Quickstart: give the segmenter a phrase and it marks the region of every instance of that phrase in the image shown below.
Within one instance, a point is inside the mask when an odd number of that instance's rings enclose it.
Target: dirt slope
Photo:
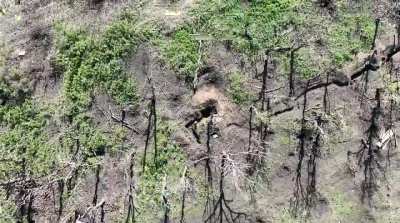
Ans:
[[[308,143],[314,142],[316,132],[320,131],[322,148],[318,158],[317,188],[318,194],[309,222],[375,222],[379,223],[400,222],[400,188],[396,186],[400,181],[400,159],[396,149],[377,155],[384,165],[389,165],[384,156],[390,156],[390,168],[385,169],[385,176],[377,176],[379,188],[372,199],[372,205],[361,201],[361,187],[364,175],[363,169],[358,166],[358,156],[354,155],[361,147],[372,118],[373,109],[376,105],[375,92],[386,84],[383,73],[371,71],[368,91],[363,91],[363,79],[357,79],[347,86],[339,86],[332,84],[327,87],[330,115],[323,113],[325,87],[306,93],[307,105],[304,113],[303,80],[296,80],[295,97],[288,97],[287,78],[272,74],[267,79],[269,94],[271,111],[268,120],[266,139],[261,141],[258,126],[253,126],[253,136],[249,139],[249,122],[257,123],[257,118],[249,119],[249,106],[236,105],[230,96],[229,87],[231,74],[242,71],[250,79],[248,88],[255,94],[261,90],[261,76],[255,77],[254,70],[263,71],[264,59],[252,65],[248,58],[230,49],[223,43],[216,41],[207,48],[208,55],[203,64],[210,69],[199,76],[199,85],[195,91],[161,59],[160,49],[148,44],[141,45],[126,61],[125,68],[136,79],[140,95],[139,104],[134,108],[119,107],[105,92],[98,92],[88,113],[101,132],[111,133],[116,126],[121,126],[122,110],[128,111],[124,119],[126,135],[123,145],[124,149],[102,156],[100,169],[85,169],[76,180],[74,191],[64,202],[61,214],[59,201],[68,195],[59,195],[61,187],[57,178],[45,185],[29,187],[35,199],[29,207],[32,213],[31,222],[125,222],[129,201],[129,188],[132,181],[138,182],[141,178],[141,159],[147,136],[147,128],[150,112],[149,105],[154,87],[157,101],[157,115],[162,120],[172,121],[176,127],[171,140],[182,150],[193,173],[187,184],[195,184],[205,173],[207,155],[214,157],[212,165],[215,189],[217,195],[220,176],[225,177],[225,194],[228,206],[247,215],[241,222],[302,222],[290,216],[289,209],[293,199],[298,163],[299,146],[301,126],[303,111],[307,125],[310,130]],[[119,0],[92,1],[91,5],[83,1],[22,0],[20,4],[8,8],[9,12],[0,17],[0,39],[9,53],[4,74],[15,85],[22,85],[22,89],[32,93],[34,99],[58,107],[63,99],[63,73],[55,63],[54,22],[60,21],[100,31],[125,7],[133,7],[140,2]],[[147,2],[143,12],[143,21],[161,21],[168,33],[187,19],[189,10],[198,1],[186,0],[175,3],[158,0]],[[202,189],[192,189],[187,191],[187,203],[186,222],[204,222],[201,196],[205,193]],[[267,175],[250,178],[247,171],[252,168],[245,154],[250,142],[259,157],[266,157],[261,163]],[[381,106],[388,112],[391,105],[388,91],[382,91]],[[225,174],[218,172],[222,164],[220,159],[224,154],[232,160]],[[180,222],[178,205],[174,205],[170,222]],[[133,171],[135,178],[129,175],[132,153],[139,157]],[[24,75],[20,78],[8,77],[14,68]],[[57,141],[57,136],[64,133],[63,129],[47,130],[56,133],[52,140]],[[148,222],[162,222],[153,219],[164,214],[155,212]],[[61,176],[70,176],[66,168],[57,172]],[[382,39],[378,45],[388,46],[388,41]],[[271,73],[275,72],[274,61],[270,61]],[[353,70],[352,65],[343,69],[348,73]],[[397,119],[395,125],[389,128],[397,132]],[[323,123],[315,130],[318,119]],[[212,132],[207,128],[212,119]],[[260,109],[255,109],[254,114],[261,114]],[[181,186],[164,183],[173,188]],[[210,142],[213,152],[208,154]],[[26,209],[27,200],[20,210]],[[97,198],[93,203],[94,193]],[[398,63],[395,56],[394,65]],[[397,106],[393,112],[397,114]]]

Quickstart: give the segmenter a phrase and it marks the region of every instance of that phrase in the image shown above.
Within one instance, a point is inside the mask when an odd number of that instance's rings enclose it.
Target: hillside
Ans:
[[[301,222],[324,223],[400,223],[400,159],[397,142],[400,122],[400,30],[400,4],[393,0],[136,0],[0,0],[0,222],[37,223],[98,223],[113,222],[136,223],[290,223]]]

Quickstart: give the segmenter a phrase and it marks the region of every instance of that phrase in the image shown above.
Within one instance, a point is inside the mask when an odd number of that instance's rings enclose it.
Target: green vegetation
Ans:
[[[289,210],[287,209],[285,209],[281,211],[279,218],[279,222],[282,223],[296,223],[303,222],[299,219],[294,218],[292,215],[291,215]]]
[[[257,55],[262,50],[283,47],[295,47],[295,44],[311,44],[311,40],[327,44],[331,63],[325,57],[322,49],[315,50],[309,48],[300,50],[297,54],[296,64],[301,75],[306,78],[316,74],[319,69],[328,67],[330,63],[340,66],[349,61],[357,52],[369,50],[371,45],[375,26],[373,17],[365,10],[349,10],[345,7],[339,7],[338,22],[332,22],[331,18],[321,15],[310,2],[298,0],[254,1],[247,5],[235,0],[224,1],[210,0],[205,0],[200,2],[198,6],[192,13],[193,22],[197,32],[204,33],[215,38],[215,40],[231,40],[234,48],[240,52],[244,52],[250,55]],[[367,9],[370,4],[366,4]]]
[[[182,188],[181,179],[186,169],[186,156],[183,154],[182,149],[172,142],[171,137],[175,128],[173,123],[169,121],[161,121],[158,123],[157,138],[157,145],[159,152],[157,159],[155,161],[157,165],[153,162],[149,162],[141,176],[139,181],[138,206],[140,214],[139,218],[142,219],[138,222],[154,222],[162,217],[155,214],[162,214],[165,207],[161,196],[166,196],[169,200],[172,217],[179,213],[178,212],[180,196]]]
[[[362,10],[349,10],[344,6],[339,7],[337,22],[332,22],[332,18],[321,15],[310,2],[298,0],[254,1],[248,4],[244,4],[240,1],[236,0],[221,1],[217,0],[202,0],[191,12],[191,20],[182,26],[185,28],[178,28],[171,40],[164,43],[162,49],[163,56],[172,69],[180,75],[191,79],[199,65],[198,60],[200,56],[198,50],[198,44],[193,35],[198,34],[208,36],[217,41],[230,41],[235,50],[253,57],[267,49],[280,48],[292,48],[298,45],[306,45],[296,52],[295,65],[296,72],[302,77],[306,79],[321,73],[331,65],[343,66],[347,62],[358,52],[369,50],[372,42],[374,27],[374,21],[372,16]],[[326,49],[307,47],[317,41],[327,45]],[[288,72],[289,57],[280,61],[285,67],[285,73]]]
[[[363,8],[350,6],[346,1],[337,1],[335,17],[311,1],[301,0],[202,0],[191,10],[190,15],[167,36],[143,23],[141,18],[126,11],[105,27],[100,27],[101,33],[93,33],[84,28],[57,24],[55,30],[56,63],[63,68],[61,101],[48,105],[39,102],[43,98],[31,96],[34,81],[38,81],[33,71],[20,72],[32,55],[28,54],[14,58],[4,44],[0,46],[0,183],[19,179],[17,190],[25,195],[32,191],[35,196],[35,215],[47,207],[41,199],[51,197],[56,203],[60,191],[53,191],[53,198],[44,187],[56,189],[59,180],[65,180],[61,197],[65,205],[62,218],[66,219],[74,211],[86,211],[88,215],[101,213],[102,206],[92,207],[87,198],[92,195],[92,178],[87,178],[97,166],[121,165],[118,169],[129,170],[124,166],[116,162],[127,158],[128,151],[148,134],[142,130],[146,127],[138,123],[149,113],[145,109],[138,111],[135,120],[128,113],[125,123],[111,124],[98,117],[98,111],[92,105],[96,96],[107,93],[119,108],[134,107],[139,104],[140,95],[134,74],[127,70],[127,61],[141,44],[155,42],[165,63],[182,79],[192,81],[216,42],[225,44],[227,51],[221,49],[210,57],[223,56],[209,64],[228,77],[227,93],[238,106],[254,106],[254,115],[250,121],[241,115],[235,120],[235,109],[221,109],[212,126],[206,126],[211,110],[192,107],[186,89],[168,93],[168,87],[160,89],[156,79],[157,113],[160,118],[157,123],[157,158],[152,152],[154,144],[148,146],[147,165],[141,173],[141,159],[136,157],[132,178],[132,191],[119,182],[110,199],[103,196],[108,192],[109,172],[100,174],[100,196],[105,199],[106,220],[113,222],[118,218],[125,220],[127,193],[133,194],[136,222],[159,222],[165,209],[164,197],[168,200],[169,216],[174,222],[179,217],[184,187],[188,188],[185,211],[188,222],[204,219],[209,213],[201,213],[207,205],[212,207],[216,200],[205,202],[206,192],[215,199],[222,190],[217,182],[224,172],[226,177],[222,186],[227,197],[232,197],[232,210],[245,211],[249,218],[264,221],[263,214],[274,212],[275,220],[286,223],[306,221],[301,215],[296,219],[285,209],[281,212],[277,210],[287,198],[265,199],[276,194],[267,193],[269,183],[288,183],[287,178],[274,182],[275,177],[287,177],[294,170],[292,165],[299,151],[295,148],[300,137],[312,138],[317,129],[313,118],[319,116],[320,97],[312,94],[307,104],[307,122],[303,127],[298,119],[302,98],[287,97],[283,92],[288,79],[286,75],[293,71],[296,97],[305,86],[296,83],[327,73],[328,69],[336,68],[341,69],[359,53],[370,51],[375,26],[369,3]],[[315,156],[325,170],[339,162],[325,162],[327,151],[341,153],[343,141],[353,136],[347,131],[357,129],[345,123],[334,107],[330,116],[322,116],[323,135],[316,146],[321,147],[321,153]],[[353,200],[338,192],[329,197],[331,212],[323,212],[336,221],[359,221],[363,209]],[[272,116],[270,111],[263,112],[254,92],[258,92],[261,81],[260,69],[266,58],[267,51],[269,60],[266,87],[273,99],[274,112],[281,108],[294,109],[289,115]],[[0,222],[13,222],[24,198],[7,188],[0,188]],[[224,171],[220,171],[220,154],[226,152],[231,160]],[[181,141],[187,145],[190,158],[174,139],[177,131]],[[208,167],[213,176],[210,189],[207,180],[197,170],[208,172]],[[387,87],[392,94],[397,93],[398,85],[391,80]],[[289,186],[274,185],[277,192],[287,192]],[[304,159],[311,159],[308,149],[315,145],[307,142]],[[299,162],[304,171],[312,165],[305,160]],[[212,93],[199,98],[215,103]],[[163,120],[162,115],[182,118],[186,120]],[[127,174],[117,172],[115,178],[126,180]],[[195,122],[186,129],[182,127],[190,118]],[[272,202],[268,211],[261,209],[268,200]],[[318,182],[318,190],[331,182]],[[131,128],[138,128],[137,134],[127,131]],[[25,179],[34,181],[35,186],[28,185]],[[0,7],[0,15],[9,12]],[[212,149],[211,155],[206,153],[207,147]],[[244,152],[248,145],[251,155]],[[208,133],[212,140],[204,141]],[[241,196],[229,196],[234,191]],[[256,87],[247,85],[257,81]],[[203,169],[205,161],[210,165]],[[249,190],[253,196],[248,200]],[[258,72],[250,73],[251,68]],[[142,155],[138,146],[138,155]],[[182,16],[186,15],[182,8]],[[193,98],[193,106],[197,99]]]
[[[287,35],[283,33],[290,21],[294,12],[293,10],[301,2],[297,0],[256,1],[252,1],[247,7],[241,1],[235,0],[222,1],[214,0],[204,0],[199,3],[197,8],[192,12],[193,22],[197,30],[202,33],[206,33],[214,37],[218,40],[232,40],[234,48],[242,52],[253,54],[259,50],[278,46],[288,44],[288,40]]]
[[[254,95],[250,93],[250,92],[245,86],[246,82],[246,78],[243,74],[237,72],[233,73],[229,76],[229,82],[230,80],[228,91],[234,103],[238,104],[239,105],[243,105],[250,104],[255,97]]]
[[[10,0],[4,0],[0,2],[0,16],[3,16],[8,14],[10,10],[9,10],[15,3],[14,1]]]
[[[252,40],[252,44],[256,46],[256,49],[268,49],[281,46],[288,46],[291,41],[289,35],[285,32],[290,25],[295,23],[297,18],[295,9],[300,5],[301,1],[297,0],[277,0],[275,1],[253,1],[250,6],[247,12],[247,24],[249,24],[249,28],[248,32]]]
[[[13,222],[14,220],[13,212],[14,214],[16,210],[15,204],[11,201],[10,200],[4,191],[0,190],[0,222]]]
[[[294,58],[294,62],[295,72],[298,73],[301,78],[305,79],[309,79],[318,75],[320,71],[320,66],[322,67],[322,61],[313,60],[312,58],[316,55],[319,55],[311,49],[309,48],[301,48],[301,49],[297,51]]]
[[[6,104],[0,107],[0,155],[2,162],[0,162],[0,182],[27,177],[38,180],[59,169],[70,157],[78,157],[82,159],[81,170],[85,173],[85,169],[94,167],[99,161],[98,157],[114,148],[121,148],[121,143],[124,139],[124,132],[120,130],[109,140],[109,136],[97,128],[92,118],[85,113],[89,107],[93,96],[96,91],[103,91],[111,96],[119,105],[132,105],[137,103],[138,97],[135,81],[131,75],[124,71],[124,59],[134,51],[140,42],[148,40],[152,35],[150,31],[142,27],[136,26],[136,19],[128,13],[123,13],[120,18],[108,26],[99,38],[80,29],[74,29],[59,24],[56,26],[57,61],[64,69],[64,83],[63,95],[64,101],[60,110],[55,110],[50,106],[46,106],[30,98],[30,92],[24,90],[27,88],[18,88],[19,84],[24,83],[24,75],[17,69],[8,70],[7,75],[2,75],[0,81],[0,102]],[[13,218],[13,204],[3,202],[3,194],[0,194],[0,205],[0,220]],[[1,49],[0,62],[1,69],[5,66],[6,56],[5,51]],[[59,113],[70,118],[68,124],[58,120]],[[63,128],[61,134],[55,135],[51,128]]]
[[[54,166],[57,159],[55,146],[48,143],[49,139],[45,130],[49,123],[51,115],[51,110],[45,108],[41,108],[34,102],[28,101],[18,106],[13,106],[9,105],[0,107],[0,127],[8,129],[7,131],[0,134],[0,156],[4,162],[0,162],[0,180],[11,179],[23,176],[39,177],[48,173]]]
[[[175,32],[175,33],[170,41],[165,41],[162,45],[162,52],[163,56],[167,62],[176,73],[184,78],[193,79],[196,72],[200,64],[198,62],[200,57],[199,52],[199,45],[198,41],[194,38],[193,33],[186,28],[184,28]]]
[[[121,105],[133,105],[137,103],[138,97],[135,81],[131,74],[124,71],[124,66],[123,59],[133,52],[140,42],[148,40],[152,34],[150,31],[136,25],[137,22],[135,17],[127,13],[120,17],[120,19],[109,25],[101,36],[97,38],[81,30],[73,29],[60,25],[57,26],[57,46],[58,52],[57,61],[65,68],[64,77],[64,91],[67,108],[67,114],[72,115],[76,115],[86,110],[91,102],[91,98],[95,90],[102,90],[112,96],[117,103]]]
[[[30,94],[30,88],[28,85],[28,79],[15,67],[7,67],[7,57],[11,51],[7,46],[7,45],[0,40],[0,104],[7,103],[5,102],[11,101],[14,103],[18,103],[23,101],[26,96]]]
[[[334,24],[329,27],[328,34],[329,32],[328,40],[328,44],[329,50],[335,65],[341,66],[345,63],[350,61],[353,55],[366,50],[369,50],[372,44],[373,37],[375,24],[373,19],[370,15],[364,14],[355,14],[351,12],[347,13],[343,12],[343,15],[339,18],[339,22]]]
[[[362,214],[362,212],[358,206],[347,198],[342,193],[338,192],[333,194],[331,198],[330,198],[332,203],[331,205],[333,208],[333,213],[336,218],[337,221],[350,221],[355,222],[359,221],[360,217]]]
[[[92,102],[94,95],[99,92],[106,93],[113,98],[118,105],[125,106],[136,105],[139,98],[135,77],[130,73],[126,72],[124,60],[135,51],[138,45],[151,39],[154,34],[153,30],[145,24],[139,24],[137,18],[132,13],[125,11],[114,21],[106,27],[103,33],[97,35],[89,33],[80,28],[73,28],[60,24],[56,26],[57,33],[56,37],[57,61],[64,69],[63,109],[62,114],[69,118],[69,124],[62,141],[63,148],[69,148],[72,152],[79,144],[80,150],[78,151],[88,167],[92,167],[99,161],[98,157],[103,155],[107,152],[114,152],[119,149],[123,149],[124,132],[115,128],[115,134],[108,135],[98,128],[92,118],[86,114]]]
[[[84,159],[93,158],[88,160],[90,164],[94,164],[96,161],[96,157],[104,154],[111,146],[107,136],[99,129],[96,126],[92,119],[84,115],[78,115],[74,120],[65,133],[65,135],[63,138],[62,144],[64,148],[71,148],[71,152],[73,152],[73,148],[77,148],[77,141],[79,141],[80,147],[80,154],[82,154]]]

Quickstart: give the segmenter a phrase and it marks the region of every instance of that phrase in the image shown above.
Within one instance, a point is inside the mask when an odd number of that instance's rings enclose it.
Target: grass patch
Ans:
[[[243,74],[237,72],[233,73],[229,76],[229,85],[228,92],[232,99],[234,103],[238,104],[239,105],[246,105],[251,104],[252,100],[256,99],[255,98],[255,95],[250,92],[245,87],[246,81],[247,83],[247,79]]]
[[[56,164],[57,156],[55,155],[57,152],[56,147],[48,143],[49,139],[46,128],[49,124],[52,113],[50,109],[42,107],[32,101],[27,101],[21,105],[15,106],[8,105],[0,108],[0,127],[4,128],[8,131],[0,132],[0,158],[5,161],[0,163],[0,179],[3,180],[11,179],[25,175],[34,177],[46,175]]]
[[[167,196],[170,203],[171,217],[178,214],[179,203],[182,186],[180,181],[186,165],[186,157],[178,146],[171,141],[171,137],[174,130],[173,122],[163,121],[158,122],[157,136],[158,138],[157,145],[159,152],[156,160],[158,169],[153,161],[153,159],[148,161],[146,167],[139,180],[139,191],[137,195],[139,215],[139,222],[154,222],[162,218],[161,214],[162,214],[165,207],[164,206],[162,198],[163,195]],[[150,152],[148,158],[152,157]]]
[[[372,16],[368,15],[365,13],[361,13],[343,12],[343,16],[339,17],[339,22],[335,23],[329,28],[328,43],[329,50],[334,64],[340,66],[352,60],[353,55],[363,51],[369,50],[372,44],[373,36],[374,35],[375,23]]]
[[[140,43],[148,40],[152,34],[150,30],[137,25],[137,18],[129,13],[125,13],[117,20],[108,26],[104,32],[98,38],[80,29],[74,29],[61,25],[56,26],[57,34],[57,50],[58,48],[57,61],[65,68],[64,77],[64,94],[66,101],[67,114],[72,115],[76,115],[85,111],[92,101],[92,97],[95,90],[105,91],[120,105],[133,105],[137,103],[138,97],[136,82],[132,75],[128,73],[124,70],[124,59],[135,51],[135,50]]]
[[[137,217],[137,222],[157,222],[163,219],[163,214],[165,209],[165,205],[163,201],[163,196],[167,196],[170,211],[169,216],[172,219],[177,219],[180,215],[182,198],[182,194],[185,186],[188,192],[185,199],[187,204],[185,208],[185,213],[186,219],[201,218],[205,195],[205,183],[201,173],[187,165],[187,158],[184,152],[173,140],[173,135],[178,126],[172,121],[162,119],[158,121],[157,136],[158,157],[155,161],[151,144],[149,148],[150,150],[147,155],[148,160],[145,170],[139,175],[138,188],[136,200],[139,215]],[[136,169],[142,169],[141,162],[137,162]],[[184,184],[184,175],[186,172],[186,184]],[[143,156],[139,156],[138,160],[142,160]],[[157,169],[154,160],[157,164]]]
[[[362,214],[361,207],[357,206],[354,202],[350,201],[343,193],[338,192],[331,195],[330,199],[330,203],[332,208],[333,214],[333,218],[338,221],[343,222],[357,222],[359,221]]]
[[[297,0],[258,1],[254,1],[247,5],[237,0],[220,1],[216,0],[204,0],[199,3],[197,7],[191,13],[194,25],[197,31],[213,36],[217,40],[228,40],[232,41],[234,47],[237,51],[253,54],[259,50],[282,44],[287,44],[287,38],[283,38],[284,34],[282,32],[287,26],[290,20],[295,17],[290,16],[294,13],[293,9],[301,2]]]
[[[199,50],[199,45],[198,41],[194,38],[193,33],[187,28],[183,28],[177,31],[176,31],[171,40],[165,41],[162,45],[162,49],[161,51],[164,59],[177,74],[182,77],[189,81],[193,79],[197,70],[199,66],[198,62],[200,57]]]

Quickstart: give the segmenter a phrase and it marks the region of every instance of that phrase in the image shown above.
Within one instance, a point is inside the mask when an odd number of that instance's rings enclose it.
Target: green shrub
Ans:
[[[237,0],[220,1],[218,0],[206,0],[200,2],[196,8],[191,13],[194,25],[197,31],[213,36],[217,40],[231,40],[235,49],[241,52],[252,54],[257,53],[259,50],[289,44],[288,35],[282,33],[296,17],[292,16],[295,8],[301,1],[295,0],[259,1],[252,1],[247,7],[241,1]]]
[[[323,63],[322,58],[318,57],[318,53],[309,48],[302,48],[296,52],[294,58],[294,62],[295,72],[299,74],[299,76],[303,79],[309,79],[319,74],[319,68],[322,64]]]
[[[354,221],[358,221],[360,216],[362,215],[362,211],[359,206],[358,206],[352,201],[341,193],[337,192],[333,194],[332,193],[332,197],[330,197],[332,209],[333,211],[333,217],[338,221],[343,221],[348,220],[354,222]]]
[[[15,221],[15,217],[14,214],[17,209],[15,205],[9,198],[9,197],[5,191],[1,190],[0,191],[0,222],[13,222]]]
[[[81,114],[74,118],[73,122],[65,132],[62,142],[64,148],[76,148],[77,140],[79,140],[80,150],[80,154],[83,154],[84,159],[89,158],[95,158],[104,154],[111,146],[105,134],[95,127],[95,124],[91,118]]]
[[[154,222],[161,218],[161,213],[163,213],[163,202],[162,198],[163,194],[168,197],[171,207],[170,207],[172,217],[178,213],[179,201],[181,194],[180,181],[186,165],[186,157],[182,150],[179,146],[172,142],[172,135],[175,130],[175,126],[172,122],[163,120],[158,122],[157,137],[158,156],[155,161],[157,165],[152,161],[148,160],[145,170],[142,174],[139,181],[139,192],[137,196],[138,202],[138,209],[141,214],[139,216],[140,222]],[[167,192],[163,187],[165,183],[167,186]]]
[[[18,106],[8,105],[0,108],[0,126],[9,130],[0,133],[0,158],[6,162],[0,162],[0,179],[9,179],[23,173],[29,176],[41,176],[50,172],[55,165],[56,159],[55,155],[56,151],[55,146],[48,143],[49,138],[45,130],[48,125],[51,114],[48,109],[42,108],[32,101],[28,101]]]
[[[22,103],[26,97],[30,95],[31,91],[31,87],[28,85],[29,81],[26,75],[22,74],[19,69],[14,66],[7,66],[7,59],[9,54],[11,54],[11,49],[4,43],[0,41],[0,104],[11,102],[14,103]]]
[[[334,24],[329,27],[328,36],[328,45],[331,56],[334,64],[340,66],[347,62],[351,60],[353,55],[363,51],[369,50],[372,44],[373,37],[374,33],[375,25],[373,18],[369,15],[358,13],[359,14],[351,13],[347,13],[343,12],[343,15],[339,18],[339,22]]]
[[[276,0],[274,1],[252,1],[252,2],[247,12],[247,18],[249,26],[249,32],[252,38],[253,44],[259,49],[267,49],[282,46],[286,46],[290,43],[289,36],[284,32],[293,24],[297,22],[295,20],[299,17],[294,16],[296,7],[301,3],[301,1],[295,0]]]
[[[238,104],[239,105],[243,105],[250,104],[252,100],[253,100],[255,96],[250,92],[246,89],[245,84],[247,80],[245,76],[244,75],[237,72],[236,73],[232,73],[229,77],[229,85],[228,92],[232,99],[234,103]]]
[[[179,30],[175,33],[170,41],[166,41],[162,46],[162,51],[163,57],[175,72],[179,75],[185,78],[193,79],[196,71],[199,65],[198,62],[200,56],[199,53],[199,44],[194,37],[192,32],[184,28]]]
[[[65,68],[64,79],[64,93],[66,101],[67,114],[72,115],[76,115],[85,111],[91,102],[91,96],[95,89],[103,90],[113,97],[116,102],[121,105],[132,105],[137,103],[138,97],[136,83],[132,76],[125,72],[123,60],[134,51],[139,43],[146,40],[151,35],[149,31],[145,31],[140,27],[137,26],[135,17],[128,14],[123,14],[120,19],[109,25],[101,36],[96,38],[81,30],[76,30],[60,25],[57,26],[57,50],[58,48],[57,61]]]

